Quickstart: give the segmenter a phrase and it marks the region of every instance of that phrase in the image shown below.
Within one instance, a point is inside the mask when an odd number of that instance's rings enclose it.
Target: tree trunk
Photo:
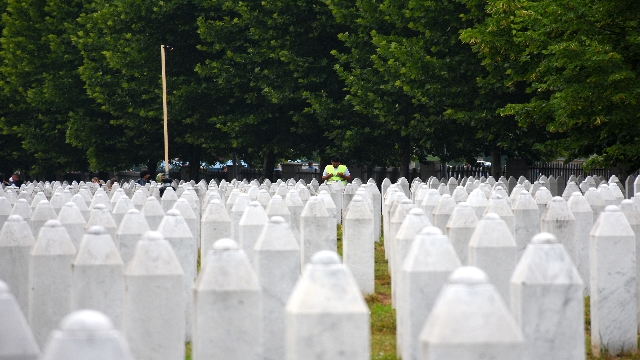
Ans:
[[[200,179],[200,170],[201,156],[202,150],[200,146],[191,146],[190,152],[189,165],[189,178],[197,183]]]
[[[263,166],[263,175],[265,179],[268,179],[273,182],[274,180],[274,170],[276,159],[275,154],[272,150],[268,150],[268,152],[264,155]]]
[[[500,177],[502,174],[501,153],[500,149],[496,146],[494,146],[491,151],[492,162],[491,165],[491,174],[494,178],[497,181]]]
[[[405,177],[410,182],[409,175],[409,166],[411,158],[411,149],[410,142],[408,137],[402,137],[400,140],[401,162],[400,171],[399,177]]]

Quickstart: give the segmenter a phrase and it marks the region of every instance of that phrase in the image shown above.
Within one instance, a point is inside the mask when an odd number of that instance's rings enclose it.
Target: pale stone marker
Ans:
[[[90,213],[87,205],[85,201],[80,194],[76,194],[72,196],[71,201],[72,202],[76,204],[82,215],[85,220],[88,219],[89,213]]]
[[[18,302],[23,314],[28,314],[29,304],[29,271],[30,253],[35,243],[35,239],[28,224],[18,215],[11,215],[4,224],[0,233],[0,278],[10,287]]]
[[[29,224],[33,213],[29,204],[26,199],[18,199],[14,205],[10,214],[11,215],[19,215]],[[4,222],[3,220],[0,224],[0,229],[1,227]],[[6,217],[4,220],[6,221]]]
[[[300,249],[287,223],[280,217],[272,217],[264,228],[254,247],[254,256],[253,266],[256,271],[262,287],[263,301],[263,329],[264,359],[285,359],[285,332],[284,309],[287,301],[300,275]]]
[[[605,184],[601,184],[598,186],[598,190],[602,196],[606,205],[617,205],[618,203],[615,198],[609,187],[609,185]]]
[[[505,302],[495,287],[489,281],[489,277],[480,269],[473,267],[460,267],[448,277],[448,282],[443,288],[422,330],[420,337],[421,360],[449,359],[478,359],[480,354],[484,359],[501,360],[522,359],[525,342],[523,335]]]
[[[57,218],[57,214],[51,205],[47,200],[42,200],[36,207],[31,218],[30,224],[34,235],[38,235],[42,226],[49,220],[55,219]]]
[[[11,292],[6,283],[0,280],[0,359],[5,360],[37,360],[40,354],[39,348],[25,316],[18,302]]]
[[[590,266],[589,259],[589,234],[593,226],[593,211],[584,196],[578,192],[574,192],[568,201],[568,205],[575,219],[574,241],[576,257],[574,264],[578,270],[584,285],[584,296],[588,296],[590,292],[590,277],[589,270]]]
[[[254,247],[256,242],[268,220],[267,213],[257,201],[251,201],[245,209],[244,213],[238,225],[238,241],[242,250],[245,252],[250,261],[252,261],[254,257]],[[275,198],[279,202],[282,208],[288,211],[283,201],[279,195],[275,195],[272,199],[272,204]]]
[[[575,182],[569,182],[566,187],[563,193],[562,194],[562,198],[566,201],[568,201],[571,196],[574,192],[582,192],[579,187]]]
[[[105,228],[115,243],[117,248],[119,248],[119,244],[117,242],[117,226],[110,212],[107,207],[102,204],[97,204],[91,211],[89,218],[87,220],[85,227],[85,232],[93,226],[101,226]]]
[[[473,208],[477,218],[481,218],[484,214],[484,213],[489,201],[481,189],[474,189],[469,195],[466,202],[469,206]]]
[[[370,331],[369,310],[356,283],[347,267],[341,263],[337,254],[331,250],[314,254],[294,288],[285,308],[286,346],[286,359],[291,360],[301,359],[364,360],[370,359]]]
[[[165,240],[159,232],[147,232],[136,246],[134,254],[125,271],[125,282],[126,286],[125,301],[125,336],[136,359],[156,359],[183,360],[185,356],[185,341],[184,276],[180,263],[168,241]]]
[[[495,213],[499,215],[502,220],[506,223],[512,235],[515,236],[515,216],[507,199],[504,195],[493,193],[490,199],[487,207],[483,215],[490,213]]]
[[[466,202],[461,202],[456,205],[446,227],[446,233],[451,243],[456,251],[458,257],[462,263],[467,263],[467,255],[468,245],[477,224],[478,220],[474,211]]]
[[[121,196],[114,205],[112,214],[117,227],[119,226],[125,214],[130,210],[135,208],[131,199],[130,199],[125,195]]]
[[[640,330],[640,266],[637,265],[640,264],[640,218],[640,211],[631,200],[626,199],[621,201],[620,208],[622,212],[623,212],[629,223],[633,231],[635,236],[636,250],[636,283],[638,298],[637,296],[638,306],[638,325]]]
[[[496,213],[488,213],[479,221],[469,243],[468,263],[469,265],[478,267],[488,274],[491,283],[495,285],[505,301],[509,302],[510,286],[509,281],[513,271],[517,263],[517,249],[515,241],[505,222]]]
[[[60,328],[52,332],[47,345],[44,349],[41,360],[83,360],[87,359],[98,360],[110,360],[115,359],[130,360],[134,359],[128,346],[121,332],[116,329],[111,321],[106,315],[94,310],[80,310],[70,314],[61,321]]]
[[[522,189],[512,204],[515,223],[515,238],[518,250],[518,257],[520,258],[531,238],[540,231],[540,225],[539,221],[540,217],[539,213],[539,209],[535,202],[535,201],[528,191]]]
[[[218,240],[225,238],[231,238],[231,229],[232,225],[231,220],[222,201],[214,198],[209,203],[204,212],[201,222],[201,266],[203,269],[206,264],[208,251],[212,249],[213,244]]]
[[[72,272],[71,263],[76,254],[76,250],[66,230],[58,220],[48,220],[40,230],[35,244],[31,252],[29,279],[30,288],[29,295],[29,322],[39,345],[43,345],[50,331],[55,329],[60,320],[70,311],[70,300],[72,288]]]
[[[577,247],[575,243],[575,218],[566,202],[563,198],[556,196],[549,203],[542,217],[541,224],[541,231],[553,234],[565,248],[570,256],[574,264],[576,264],[578,260],[577,255]]]
[[[92,226],[87,232],[78,248],[76,258],[72,264],[73,274],[73,289],[71,299],[71,310],[91,309],[103,312],[111,319],[118,330],[123,328],[124,295],[125,291],[123,274],[124,270],[124,264],[116,247],[105,228],[98,226]]]
[[[184,303],[186,323],[185,329],[188,341],[191,336],[192,302],[191,289],[197,275],[197,261],[198,253],[197,242],[179,211],[175,209],[171,209],[166,214],[164,218],[158,227],[158,231],[162,234],[163,238],[170,243],[179,261],[184,274],[183,295],[185,299]]]
[[[422,328],[428,317],[437,297],[451,272],[462,265],[455,250],[447,237],[437,227],[429,226],[422,229],[413,242],[403,264],[402,270],[404,283],[401,287],[402,292],[398,294],[397,314],[398,320],[403,319],[396,324],[397,333],[402,333],[401,355],[403,359],[418,359],[419,351],[419,338]]]
[[[238,228],[240,220],[241,220],[245,210],[251,201],[248,195],[241,192],[236,198],[234,203],[231,209],[230,215],[232,220],[232,238],[240,243],[239,236],[239,228]]]
[[[374,232],[374,226],[373,215],[363,198],[356,194],[351,201],[346,213],[343,228],[343,262],[349,268],[361,291],[366,295],[374,293],[374,243],[372,240]]]
[[[126,266],[132,257],[138,241],[142,238],[143,234],[151,230],[143,214],[136,209],[131,209],[125,215],[116,233],[117,239],[117,243],[119,243],[119,251],[124,264]]]
[[[161,204],[153,195],[147,198],[141,212],[145,217],[151,231],[156,231],[165,214]]]
[[[553,197],[550,192],[546,187],[541,187],[534,196],[534,200],[536,203],[539,209],[539,214],[541,218],[546,210],[547,205],[551,200]]]
[[[147,198],[142,190],[136,190],[133,195],[131,199],[132,202],[134,206],[137,210],[142,211],[143,206],[146,202]]]
[[[602,350],[606,349],[610,356],[625,352],[635,353],[637,349],[637,326],[636,260],[635,236],[632,229],[624,215],[617,206],[607,206],[596,222],[590,234],[590,257],[591,293],[590,306],[592,342],[592,347],[594,354],[599,355]]]
[[[58,219],[63,225],[66,229],[74,245],[74,247],[78,248],[83,237],[85,229],[86,221],[77,205],[72,202],[67,202],[61,209],[58,215]]]
[[[89,211],[93,210],[93,209],[96,205],[101,204],[111,211],[111,208],[108,196],[103,192],[96,192],[93,197],[90,205],[89,206]]]
[[[180,212],[183,218],[187,224],[192,234],[196,240],[198,248],[200,245],[200,217],[199,213],[195,213],[191,204],[184,196],[184,192],[182,197],[175,203],[174,208]]]
[[[323,250],[337,251],[337,238],[335,222],[330,216],[325,207],[323,200],[316,196],[312,196],[305,206],[301,215],[300,228],[301,235],[300,240],[301,264],[303,266],[308,263],[314,253]]]
[[[456,203],[449,194],[442,195],[432,213],[433,225],[439,228],[444,234],[446,231],[446,225],[456,205]]]
[[[262,359],[262,292],[259,280],[246,254],[234,240],[222,238],[215,243],[210,251],[208,263],[199,275],[194,288],[193,355],[194,360],[218,358],[223,359]],[[259,204],[254,202],[263,210]]]
[[[329,192],[325,190],[321,190],[318,196],[321,200],[322,199],[326,209],[332,219],[334,219],[334,226],[338,224],[339,224],[338,216],[342,216],[341,215]]]
[[[162,202],[161,200],[163,210],[165,213],[172,209],[178,199],[178,197],[175,191],[171,187],[167,187],[162,196]]]
[[[595,188],[591,188],[583,195],[589,204],[593,211],[593,222],[597,221],[600,214],[606,206],[604,199],[599,191]]]
[[[374,238],[377,243],[380,237],[381,217],[382,195],[379,190],[377,186],[374,181],[373,183],[369,182],[365,187],[372,195],[372,203],[374,211],[373,210],[374,224]]]
[[[396,236],[407,215],[415,206],[411,200],[404,197],[404,195],[402,195],[395,200],[403,200],[394,202],[395,209],[389,224],[388,239],[385,243],[389,258],[389,271],[393,277],[393,273],[396,269],[395,264],[396,258],[395,254],[396,242]],[[427,221],[431,224],[429,217],[427,215]]]
[[[304,207],[304,204],[301,199],[298,192],[295,190],[289,190],[285,199],[285,203],[291,215],[291,229],[297,242],[299,243],[300,235],[300,216]]]
[[[524,360],[550,359],[585,359],[584,307],[583,294],[583,284],[579,274],[565,249],[551,233],[540,233],[532,239],[515,269],[511,281],[511,307],[515,318],[521,328],[526,341]]]

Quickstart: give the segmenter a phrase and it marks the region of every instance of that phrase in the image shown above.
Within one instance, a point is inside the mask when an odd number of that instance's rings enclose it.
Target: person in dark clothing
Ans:
[[[13,185],[17,187],[19,189],[24,182],[24,181],[20,179],[20,174],[18,173],[14,173],[9,180],[4,182],[6,186],[10,186]]]
[[[140,171],[140,178],[136,180],[136,183],[142,186],[145,186],[145,184],[150,183],[150,180],[149,180],[151,176],[149,171],[145,169],[144,169]]]

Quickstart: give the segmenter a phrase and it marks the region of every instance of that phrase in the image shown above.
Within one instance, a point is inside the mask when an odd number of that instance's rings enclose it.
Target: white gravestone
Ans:
[[[362,360],[370,360],[370,331],[369,310],[355,280],[346,266],[340,263],[338,255],[332,251],[324,251],[314,254],[294,288],[285,308],[286,360],[303,359]]]
[[[125,336],[136,359],[154,359],[183,360],[185,356],[185,342],[184,279],[183,272],[180,263],[171,246],[162,236],[159,232],[147,232],[137,245],[134,254],[125,271],[125,281],[126,287],[124,321]]]
[[[474,210],[465,202],[460,202],[455,207],[446,227],[446,233],[454,248],[461,262],[466,264],[467,260],[467,255],[468,245],[478,221]]]
[[[132,257],[136,247],[137,242],[142,238],[143,234],[151,230],[143,214],[136,209],[131,209],[125,215],[116,232],[117,239],[117,243],[119,243],[119,251],[123,262],[126,266]]]
[[[23,219],[29,223],[33,213],[29,204],[26,199],[18,199],[14,205],[10,214],[11,215],[20,215]],[[0,229],[2,225],[3,224],[0,224]]]
[[[433,210],[432,215],[432,221],[433,225],[439,228],[444,233],[446,233],[446,225],[456,205],[456,203],[450,195],[444,193],[441,197],[436,206]]]
[[[638,313],[638,325],[640,330],[640,266],[637,265],[640,264],[640,210],[635,205],[632,200],[625,199],[621,201],[620,208],[623,213],[627,219],[635,235],[636,251],[636,285],[637,289]]]
[[[402,268],[403,278],[405,282],[402,286],[402,293],[398,294],[399,301],[396,312],[398,319],[403,319],[395,326],[402,335],[401,354],[403,359],[419,359],[419,336],[439,293],[451,272],[462,265],[453,246],[446,236],[437,227],[429,226],[420,231],[416,236],[406,257]]]
[[[231,220],[222,201],[214,198],[209,203],[204,212],[201,222],[201,267],[203,268],[206,264],[206,255],[212,247],[215,242],[223,238],[231,238]]]
[[[479,220],[484,214],[485,210],[488,205],[488,200],[484,193],[479,189],[474,189],[467,198],[467,204],[473,208],[476,214],[476,216]]]
[[[250,261],[252,261],[254,256],[254,247],[256,242],[268,220],[267,214],[260,204],[256,201],[251,201],[247,207],[246,207],[243,215],[239,222],[238,227],[239,232],[238,235],[239,244],[246,254]],[[287,209],[282,199],[280,198],[280,203],[285,210]],[[280,195],[276,195],[274,198],[278,197]]]
[[[161,200],[163,210],[165,213],[172,209],[178,199],[178,197],[176,193],[173,188],[169,187],[167,187],[162,196],[162,202]]]
[[[113,212],[112,212],[114,220],[117,227],[121,223],[122,219],[128,210],[135,208],[132,201],[125,194],[118,199],[113,208]]]
[[[193,354],[194,360],[218,358],[223,359],[262,359],[262,292],[259,280],[251,265],[246,253],[232,239],[221,239],[216,242],[210,251],[208,263],[198,277],[194,291]]]
[[[575,218],[568,205],[564,199],[556,195],[549,203],[542,217],[541,226],[541,230],[552,234],[557,238],[560,243],[564,245],[574,264],[577,264],[577,247],[575,244]]]
[[[590,277],[589,270],[590,266],[589,259],[589,234],[593,226],[593,211],[586,199],[580,192],[574,192],[567,203],[575,219],[574,241],[576,258],[574,264],[578,270],[584,285],[584,296],[588,296],[590,292]]]
[[[373,215],[363,198],[356,194],[351,201],[346,213],[343,226],[343,259],[344,263],[351,271],[361,291],[365,294],[374,294],[374,243],[372,240],[374,232],[374,226]]]
[[[124,295],[125,291],[123,274],[124,270],[124,264],[116,247],[106,230],[100,226],[94,226],[87,231],[77,251],[76,257],[72,265],[73,273],[73,289],[71,299],[71,310],[91,309],[103,312],[112,320],[118,330],[123,328]]]
[[[531,238],[540,231],[540,221],[539,209],[534,199],[529,193],[529,192],[523,189],[519,193],[512,203],[512,209],[514,214],[515,226],[515,236],[518,252],[518,257],[520,257],[524,251]]]
[[[488,274],[490,280],[496,287],[505,301],[509,302],[510,286],[509,281],[517,262],[517,249],[515,241],[505,222],[496,213],[488,213],[477,224],[476,229],[469,243],[468,255],[469,265],[477,267],[481,269]]]
[[[145,202],[146,204],[147,197],[142,190],[136,190],[133,195],[131,199],[134,206],[137,210],[142,211],[142,207],[143,209]]]
[[[71,198],[71,202],[73,202],[79,209],[82,215],[85,220],[85,222],[89,215],[89,210],[87,205],[85,201],[82,196],[83,195],[77,194],[76,194]]]
[[[141,211],[147,221],[149,227],[152,231],[156,231],[165,214],[161,204],[154,196],[147,197],[147,199]]]
[[[116,234],[117,230],[117,226],[110,212],[107,207],[102,204],[97,204],[91,211],[89,217],[85,226],[85,232],[93,226],[101,226],[105,228],[115,243],[117,248],[119,248],[119,244],[117,242],[117,238]]]
[[[300,196],[296,190],[289,190],[285,199],[285,203],[291,215],[291,229],[297,242],[299,243],[300,235],[300,216],[304,207],[304,204]]]
[[[255,245],[253,266],[256,271],[262,287],[263,301],[263,329],[264,359],[276,360],[285,358],[285,333],[284,310],[287,301],[300,275],[300,249],[287,223],[280,217],[272,217],[263,230]]]
[[[180,212],[183,218],[187,224],[193,236],[197,243],[197,246],[200,247],[200,214],[194,212],[193,208],[187,199],[183,196],[175,203],[174,208]]]
[[[74,245],[77,249],[84,235],[86,221],[77,205],[72,202],[68,202],[61,208],[57,218],[63,225],[66,229]]]
[[[55,211],[51,205],[47,200],[41,200],[34,210],[30,223],[34,237],[39,233],[41,227],[49,220],[56,219],[57,215]]]
[[[83,360],[87,359],[98,360],[108,360],[115,359],[130,360],[134,359],[122,333],[116,329],[111,321],[106,315],[94,310],[81,310],[72,313],[65,317],[60,324],[60,328],[52,332],[47,345],[44,349],[41,360]]]
[[[184,281],[183,288],[185,300],[184,305],[185,306],[186,330],[187,339],[190,339],[191,332],[192,308],[192,302],[191,289],[197,275],[197,266],[198,250],[196,241],[179,211],[171,208],[166,214],[165,217],[158,227],[158,231],[162,234],[163,238],[170,243],[179,261],[184,273]]]
[[[515,269],[511,281],[511,308],[515,318],[521,328],[526,341],[524,360],[551,359],[563,360],[568,359],[585,360],[584,302],[583,297],[583,284],[578,272],[562,244],[550,233],[540,233],[532,239]]]
[[[23,313],[27,316],[29,307],[29,271],[30,253],[35,243],[35,239],[28,224],[18,215],[11,215],[4,224],[0,233],[0,279],[6,282],[11,289],[17,300]]]
[[[590,188],[584,195],[586,199],[593,211],[593,222],[597,221],[600,214],[606,206],[604,199],[599,191],[595,188]]]
[[[515,217],[512,210],[507,198],[503,195],[497,193],[493,193],[485,210],[485,214],[490,213],[497,213],[500,217],[507,225],[513,236],[515,236]]]
[[[594,225],[590,235],[590,259],[591,293],[590,304],[592,349],[597,356],[605,348],[611,356],[624,352],[637,352],[637,325],[636,260],[635,236],[626,218],[617,206],[607,206]]]
[[[232,220],[232,239],[236,240],[236,241],[240,242],[239,235],[239,231],[238,227],[241,219],[247,206],[248,206],[251,201],[248,195],[243,193],[240,193],[235,200],[235,202],[232,207],[230,215]]]
[[[61,319],[70,311],[70,305],[72,286],[72,272],[71,263],[76,254],[76,250],[66,230],[58,220],[48,220],[41,229],[31,253],[29,277],[30,290],[29,295],[29,321],[39,346],[43,345],[50,331],[54,330]]]
[[[461,267],[452,273],[437,299],[420,335],[421,360],[447,359],[478,359],[481,355],[483,359],[506,360],[522,359],[525,342],[523,335],[506,304],[495,287],[489,281],[488,275],[476,267]]]
[[[310,197],[301,214],[300,230],[301,234],[300,242],[301,262],[302,266],[308,263],[314,253],[323,250],[328,250],[337,251],[337,238],[335,222],[330,216],[326,209],[323,200],[316,196]]]
[[[11,293],[7,284],[0,280],[0,359],[7,360],[37,360],[40,354],[39,348],[27,320],[16,299]]]

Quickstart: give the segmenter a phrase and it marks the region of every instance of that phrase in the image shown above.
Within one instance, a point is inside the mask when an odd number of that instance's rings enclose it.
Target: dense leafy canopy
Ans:
[[[592,165],[618,165],[630,172],[640,167],[638,67],[640,63],[639,8],[629,1],[545,0],[445,0],[441,1],[347,0],[304,1],[300,0],[169,0],[161,2],[130,0],[101,1],[95,0],[0,0],[2,38],[0,42],[0,145],[3,149],[2,172],[20,169],[43,173],[90,169],[120,169],[143,163],[153,168],[163,157],[160,45],[166,44],[170,131],[170,156],[194,164],[229,159],[234,152],[252,166],[265,168],[267,176],[277,160],[304,158],[326,159],[335,153],[343,156],[348,163],[399,166],[405,175],[411,160],[437,156],[443,161],[472,161],[479,156],[492,155],[496,164],[503,155],[531,160],[556,157],[589,158]],[[192,166],[192,177],[197,177],[198,166]]]

